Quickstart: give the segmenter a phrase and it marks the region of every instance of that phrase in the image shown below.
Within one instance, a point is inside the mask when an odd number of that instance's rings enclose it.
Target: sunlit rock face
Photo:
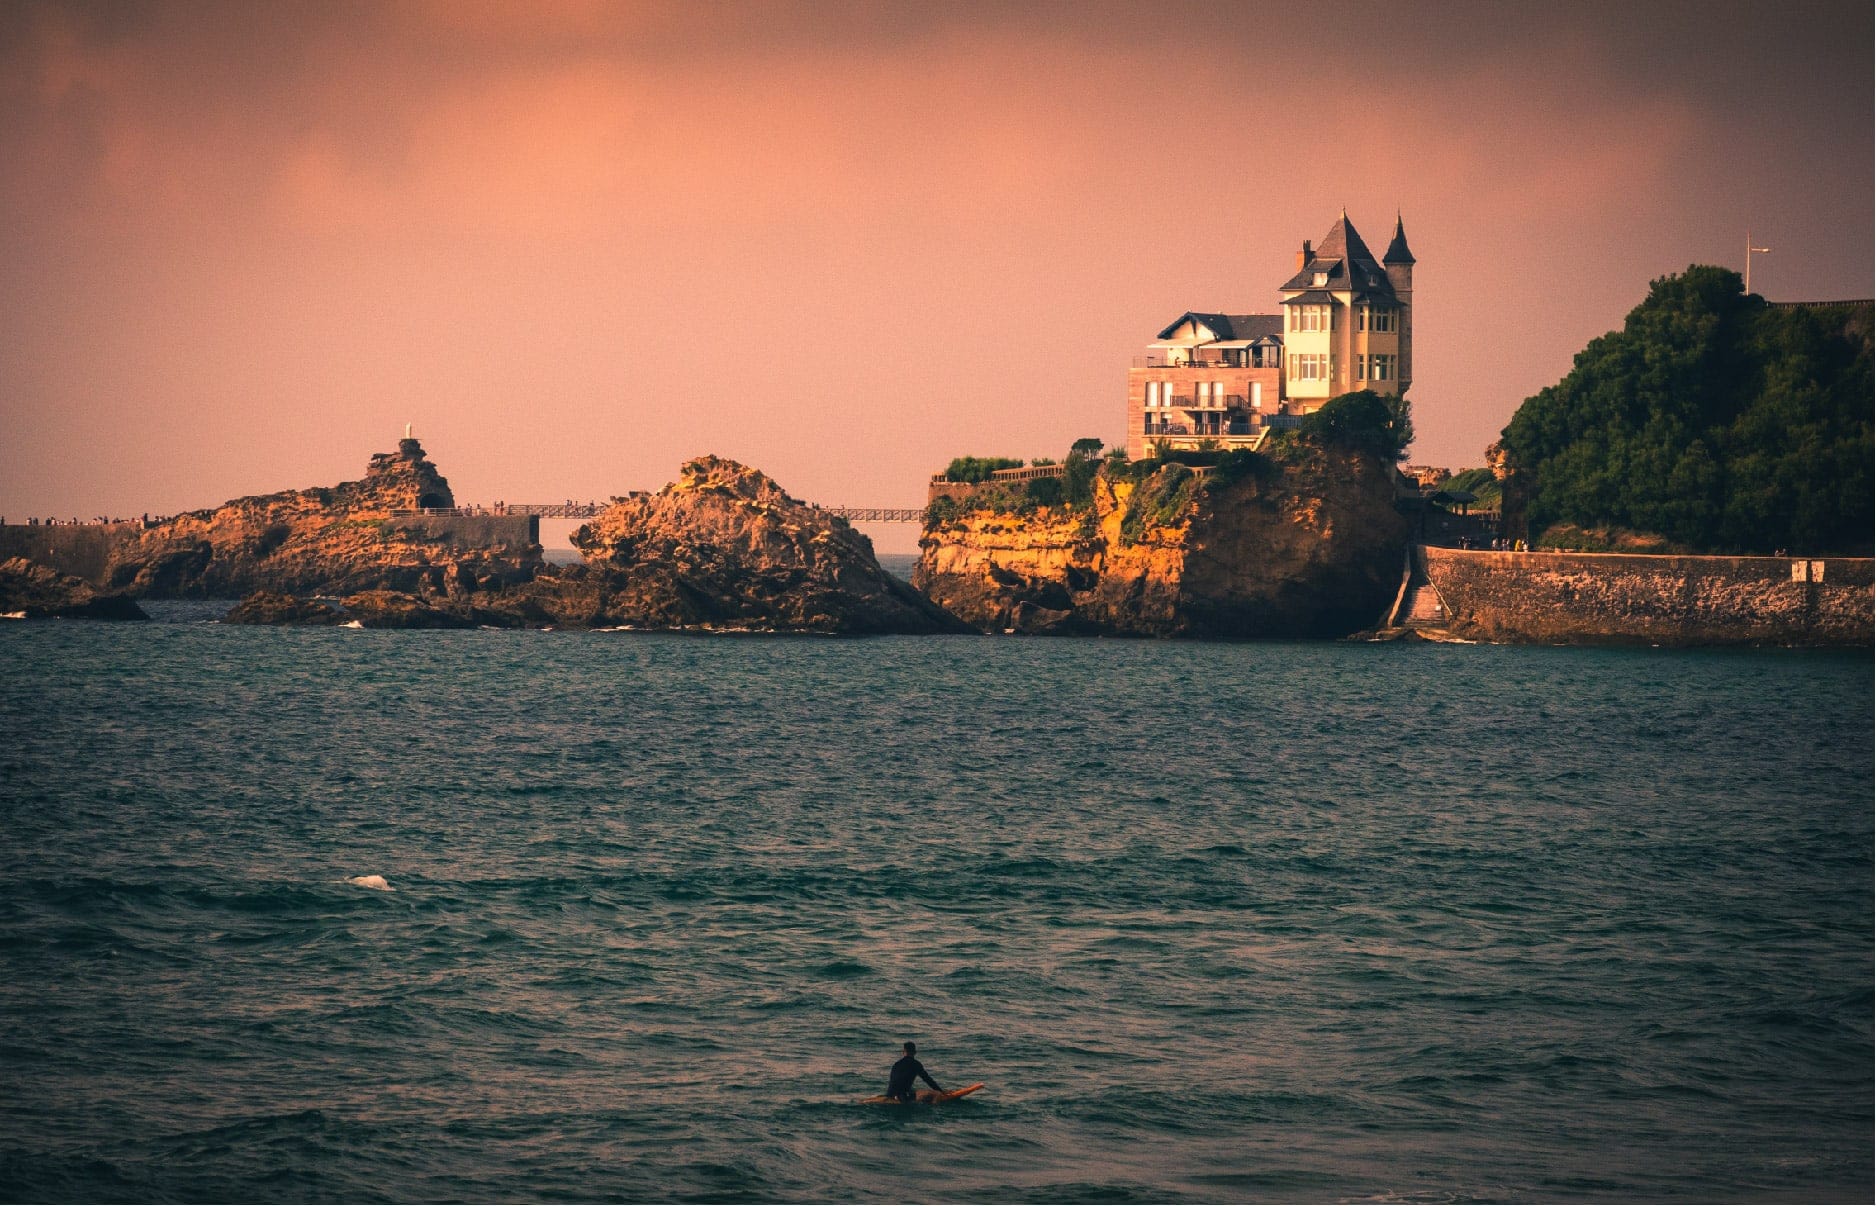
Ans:
[[[926,525],[914,583],[936,603],[980,628],[993,631],[1211,638],[1344,636],[1374,624],[1400,585],[1409,525],[1395,509],[1395,470],[1372,454],[1304,446],[1262,473],[1220,485],[1201,485],[1184,466],[1168,466],[1139,482],[1106,468],[1096,477],[1090,508],[1040,507],[1018,511],[973,511]]]
[[[678,480],[657,493],[622,499],[572,534],[588,565],[504,594],[550,615],[591,626],[702,627],[828,633],[926,633],[970,630],[880,568],[869,539],[841,518],[792,498],[763,472],[708,455],[683,464]]]
[[[234,500],[212,509],[188,513],[128,536],[113,551],[104,577],[110,588],[149,597],[236,597],[259,591],[296,595],[341,595],[379,589],[450,595],[530,579],[542,560],[525,521],[479,524],[467,538],[449,525],[403,514],[423,508],[452,507],[455,501],[448,485],[415,439],[405,439],[397,452],[374,455],[362,480]]]

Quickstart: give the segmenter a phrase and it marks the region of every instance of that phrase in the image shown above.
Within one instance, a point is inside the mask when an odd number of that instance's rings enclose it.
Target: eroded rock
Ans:
[[[102,592],[80,579],[17,556],[0,563],[0,613],[16,618],[68,618],[110,620],[147,620],[148,616],[125,594]]]

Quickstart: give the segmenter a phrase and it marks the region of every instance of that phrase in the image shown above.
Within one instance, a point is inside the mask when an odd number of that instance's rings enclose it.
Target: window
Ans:
[[[1313,275],[1312,281],[1314,285],[1319,287],[1327,284],[1328,276],[1327,272],[1318,272]]]
[[[1304,305],[1291,307],[1289,325],[1290,329],[1300,331],[1325,331],[1335,329],[1335,318],[1332,305]]]
[[[1367,379],[1368,356],[1359,353],[1355,357],[1356,380],[1359,382]]]
[[[1376,307],[1373,312],[1371,329],[1378,332],[1391,332],[1397,330],[1397,311],[1391,307]]]
[[[1324,354],[1305,353],[1290,355],[1290,377],[1296,380],[1325,380],[1333,370],[1333,358]]]
[[[1395,356],[1384,354],[1374,354],[1372,358],[1372,376],[1374,381],[1384,381],[1393,380],[1395,376]]]

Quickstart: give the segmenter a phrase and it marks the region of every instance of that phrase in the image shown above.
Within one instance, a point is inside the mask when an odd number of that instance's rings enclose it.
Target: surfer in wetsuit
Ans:
[[[905,1102],[915,1102],[918,1095],[914,1087],[916,1079],[921,1078],[935,1091],[942,1093],[942,1089],[915,1057],[916,1047],[914,1042],[908,1041],[904,1043],[904,1056],[892,1065],[886,1096]]]

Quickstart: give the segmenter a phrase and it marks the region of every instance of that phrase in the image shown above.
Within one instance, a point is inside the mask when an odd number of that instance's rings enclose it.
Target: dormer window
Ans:
[[[1327,285],[1328,279],[1328,272],[1318,272],[1313,274],[1312,281],[1313,285],[1318,287]]]

